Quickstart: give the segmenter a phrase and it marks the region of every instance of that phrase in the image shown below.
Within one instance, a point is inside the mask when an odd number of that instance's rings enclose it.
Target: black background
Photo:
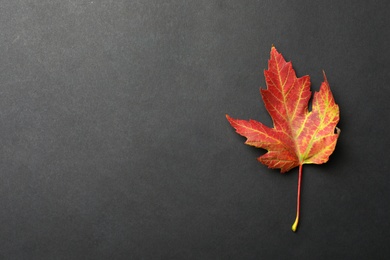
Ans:
[[[385,259],[389,257],[390,215],[389,111],[390,1],[237,1],[83,0],[30,0],[4,1],[0,2],[0,210],[0,259],[321,259]],[[304,165],[301,220],[297,234],[290,231],[295,215],[297,168],[286,174],[268,168],[255,160],[264,151],[244,145],[245,139],[237,135],[227,122],[225,114],[244,119],[252,118],[272,126],[259,94],[259,87],[265,87],[263,74],[272,44],[293,64],[298,76],[311,75],[313,91],[318,91],[324,69],[341,112],[340,127],[342,131],[335,151],[326,165]]]

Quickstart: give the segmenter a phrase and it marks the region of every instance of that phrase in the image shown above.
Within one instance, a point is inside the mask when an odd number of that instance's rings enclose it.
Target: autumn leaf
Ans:
[[[267,70],[264,71],[267,89],[259,89],[265,106],[273,121],[273,128],[268,127],[261,123],[254,120],[244,120],[236,119],[226,116],[231,125],[235,128],[237,133],[247,138],[246,144],[269,151],[257,159],[270,168],[279,169],[284,173],[299,165],[297,204],[297,211],[295,221],[291,230],[296,231],[299,222],[300,202],[300,191],[302,176],[302,164],[321,164],[327,162],[335,147],[340,131],[336,126],[339,120],[339,107],[335,102],[325,75],[319,91],[315,93],[312,102],[312,111],[308,111],[308,104],[311,96],[309,75],[297,78],[291,62],[286,62],[282,55],[272,46]]]

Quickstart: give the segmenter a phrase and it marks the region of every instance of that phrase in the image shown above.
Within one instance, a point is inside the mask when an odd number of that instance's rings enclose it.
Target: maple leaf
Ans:
[[[231,125],[235,128],[237,133],[247,138],[246,144],[269,151],[257,159],[270,168],[280,168],[282,173],[286,172],[299,165],[297,204],[297,211],[295,221],[291,230],[296,231],[299,222],[300,202],[300,192],[303,164],[321,164],[327,162],[335,147],[340,131],[336,126],[339,120],[339,107],[335,102],[325,75],[319,91],[315,93],[312,102],[312,112],[308,108],[308,104],[311,97],[310,84],[310,79],[308,75],[297,78],[291,62],[286,62],[282,55],[272,46],[267,70],[264,71],[267,89],[259,89],[265,106],[273,121],[273,128],[268,127],[261,123],[254,120],[244,120],[236,119],[226,116]]]

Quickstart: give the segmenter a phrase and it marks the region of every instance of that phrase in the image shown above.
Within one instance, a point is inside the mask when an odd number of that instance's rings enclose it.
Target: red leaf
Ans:
[[[268,89],[260,89],[261,95],[267,110],[272,118],[274,127],[270,128],[261,123],[254,120],[247,121],[233,118],[226,116],[231,125],[236,129],[237,133],[247,138],[246,144],[267,150],[268,152],[257,159],[270,168],[280,168],[282,173],[286,172],[299,165],[297,209],[296,220],[292,228],[295,232],[299,219],[300,197],[300,188],[303,164],[321,164],[327,162],[335,147],[340,131],[336,126],[339,120],[339,107],[335,102],[325,75],[319,91],[314,94],[312,105],[312,111],[308,111],[308,104],[311,96],[309,75],[297,78],[291,62],[286,62],[282,55],[272,46],[268,69],[264,73]]]

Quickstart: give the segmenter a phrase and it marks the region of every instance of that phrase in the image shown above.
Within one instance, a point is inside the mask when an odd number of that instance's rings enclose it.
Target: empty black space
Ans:
[[[390,5],[390,1],[234,0],[87,0],[0,0],[0,259],[389,259],[390,213],[389,101],[390,93]],[[285,174],[269,169],[255,159],[265,151],[244,145],[245,138],[237,135],[225,118],[225,113],[237,118],[258,120],[271,127],[272,123],[259,94],[259,87],[266,88],[263,74],[272,44],[292,63],[298,76],[311,75],[312,92],[318,91],[325,71],[335,98],[340,107],[340,135],[336,149],[327,164],[303,166],[301,219],[297,234],[290,231],[295,215],[298,168]]]

